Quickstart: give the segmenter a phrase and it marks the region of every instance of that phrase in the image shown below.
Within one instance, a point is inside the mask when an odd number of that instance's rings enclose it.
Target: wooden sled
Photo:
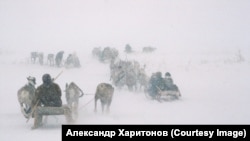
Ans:
[[[179,99],[179,98],[181,95],[179,91],[168,90],[166,91],[159,91],[156,97],[156,100],[161,101],[159,102],[164,101],[170,101]]]
[[[66,119],[67,123],[73,123],[74,121],[72,117],[72,112],[70,108],[66,105],[61,106],[63,107],[42,107],[38,106],[35,108],[36,109],[32,111],[32,114],[43,117],[43,116],[47,117],[48,116],[60,115],[64,115]],[[30,113],[30,115],[26,122],[28,122],[32,115]]]

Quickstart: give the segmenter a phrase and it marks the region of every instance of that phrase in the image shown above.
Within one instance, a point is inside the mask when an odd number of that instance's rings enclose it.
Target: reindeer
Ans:
[[[149,79],[145,72],[142,72],[140,71],[137,76],[139,87],[139,88],[141,91],[143,86],[143,91],[146,92],[147,87]]]
[[[126,73],[125,77],[126,81],[126,83],[125,83],[128,88],[129,91],[134,91],[132,90],[136,91],[137,89],[137,82],[136,73],[133,68],[131,68],[127,70]]]
[[[38,55],[39,64],[42,65],[43,65],[44,56],[43,52],[39,52]]]
[[[22,114],[23,114],[25,118],[28,118],[30,115],[32,107],[32,102],[34,98],[35,94],[35,87],[36,81],[35,77],[33,77],[29,76],[28,78],[27,76],[28,84],[25,85],[19,89],[17,93],[18,101],[20,105]]]
[[[117,49],[116,48],[106,47],[102,50],[100,61],[106,63],[104,62],[109,62],[110,64],[111,60],[112,60],[118,57],[119,53]]]
[[[100,47],[97,47],[93,48],[92,52],[92,56],[98,58],[100,60],[101,60],[102,52],[102,48]]]
[[[54,54],[50,53],[52,54],[48,54],[47,57],[47,62],[50,66],[54,66],[55,62],[54,61]]]
[[[65,89],[66,94],[66,98],[67,104],[70,108],[72,111],[72,113],[75,117],[76,119],[78,115],[78,110],[79,98],[83,96],[84,94],[82,90],[73,82],[71,82],[68,86],[68,83],[66,83],[66,91]]]
[[[102,111],[103,114],[105,106],[106,106],[106,112],[108,113],[110,109],[110,105],[112,101],[112,99],[114,92],[114,88],[111,84],[105,83],[102,83],[98,84],[98,85],[96,89],[95,98],[94,96],[95,100],[95,112],[97,112],[97,102],[100,98],[101,103]]]
[[[55,58],[55,62],[57,67],[61,67],[64,53],[64,51],[60,51],[56,54]]]
[[[36,63],[36,58],[38,58],[38,52],[32,52],[30,53],[31,57],[30,55],[31,59],[31,61],[33,64]]]

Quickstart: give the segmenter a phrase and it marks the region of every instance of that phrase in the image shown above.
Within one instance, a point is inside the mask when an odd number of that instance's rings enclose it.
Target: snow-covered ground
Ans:
[[[37,77],[37,86],[41,84],[41,76],[45,73],[50,73],[53,77],[63,70],[62,74],[56,81],[64,91],[65,87],[65,83],[73,81],[79,85],[86,95],[80,99],[79,111],[80,115],[76,124],[250,124],[249,101],[250,96],[248,92],[249,88],[248,83],[250,76],[248,72],[250,68],[250,62],[247,60],[243,62],[239,63],[234,60],[234,54],[217,56],[225,59],[218,60],[214,60],[214,56],[209,56],[205,57],[205,63],[199,57],[201,55],[193,55],[188,59],[181,59],[183,56],[176,55],[175,57],[166,55],[167,54],[159,50],[153,53],[145,54],[139,52],[125,56],[127,59],[136,60],[143,64],[147,64],[147,73],[149,76],[152,72],[159,71],[163,72],[170,71],[174,81],[180,88],[182,95],[181,99],[176,101],[163,102],[161,103],[147,99],[143,92],[130,92],[125,88],[121,90],[116,89],[112,102],[110,114],[100,114],[100,104],[98,113],[94,113],[94,104],[93,99],[96,86],[102,82],[109,82],[109,65],[101,63],[91,56],[91,52],[85,54],[79,54],[82,67],[71,69],[56,68],[45,65],[41,66],[38,64],[32,64],[28,62],[28,56],[24,57],[15,53],[11,53],[1,54],[1,80],[0,97],[1,101],[0,106],[1,108],[0,113],[1,119],[0,123],[1,135],[1,139],[5,140],[9,139],[14,140],[20,139],[41,140],[45,139],[50,140],[59,140],[61,136],[61,124],[65,124],[65,120],[63,116],[50,116],[46,125],[40,129],[31,132],[31,127],[33,124],[33,118],[26,124],[26,120],[21,113],[17,98],[17,90],[26,83],[26,77],[30,75]],[[65,104],[65,94],[64,92],[62,98]],[[126,54],[120,52],[121,57]],[[178,63],[173,63],[175,58]],[[229,63],[224,60],[231,60]]]
[[[181,1],[129,0],[120,1],[112,0],[106,0],[94,1],[90,0],[62,1],[54,0],[32,1],[28,0],[18,1],[12,0],[8,1],[2,0],[0,4],[0,122],[0,141],[24,140],[49,141],[61,140],[61,125],[66,123],[62,116],[52,116],[48,118],[48,122],[41,129],[31,130],[33,118],[28,123],[21,113],[17,98],[17,90],[27,83],[26,77],[33,76],[37,78],[37,86],[42,83],[41,77],[45,73],[49,73],[54,77],[63,70],[62,74],[56,81],[64,91],[65,84],[74,81],[87,95],[80,99],[79,112],[79,118],[76,124],[250,124],[250,112],[248,108],[250,104],[249,85],[250,77],[249,73],[250,67],[250,45],[249,41],[250,33],[249,1],[245,0],[238,1],[234,0],[215,0],[199,1],[195,0]],[[108,64],[101,63],[91,55],[92,48],[99,46],[103,47],[110,46],[119,49],[119,57],[124,60],[137,60],[142,65],[146,64],[146,72],[148,76],[157,71],[164,73],[167,71],[171,73],[174,81],[180,89],[182,96],[180,100],[159,103],[146,98],[142,91],[130,92],[126,89],[120,90],[116,89],[109,114],[100,114],[100,104],[98,113],[94,113],[94,106],[93,99],[96,87],[101,82],[109,82],[110,73]],[[61,50],[65,51],[65,57],[70,53],[76,52],[81,62],[82,68],[67,69],[51,67],[47,65],[32,64],[29,59],[31,51],[40,51],[46,53],[56,53]],[[141,50],[145,46],[152,46],[157,48],[156,52],[143,54]],[[131,44],[134,54],[124,54],[124,48],[127,43]],[[62,97],[65,104],[65,92]]]

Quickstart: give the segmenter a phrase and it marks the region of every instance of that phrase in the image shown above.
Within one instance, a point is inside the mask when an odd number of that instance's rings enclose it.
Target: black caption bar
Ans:
[[[163,141],[169,140],[173,140],[194,139],[209,140],[213,141],[218,140],[222,140],[233,141],[238,140],[240,141],[249,140],[249,135],[250,125],[62,125],[62,141],[81,141],[87,139],[91,139],[114,140],[133,140],[150,139],[165,140]]]

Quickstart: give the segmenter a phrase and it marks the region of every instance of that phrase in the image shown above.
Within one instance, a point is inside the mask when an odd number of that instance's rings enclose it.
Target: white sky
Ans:
[[[240,49],[245,50],[250,47],[250,8],[250,1],[246,0],[177,0],[82,0],[42,0],[38,1],[30,0],[0,0],[0,48],[19,48],[31,50],[51,50],[79,48],[92,48],[96,46],[109,46],[123,48],[128,42],[132,47],[139,48],[150,45],[160,48],[165,48],[169,51],[175,50],[180,51],[195,50],[199,50],[203,51],[212,50]]]

